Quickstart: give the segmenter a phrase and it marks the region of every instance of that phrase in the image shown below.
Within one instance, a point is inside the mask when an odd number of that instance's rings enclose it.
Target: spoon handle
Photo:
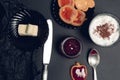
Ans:
[[[94,80],[97,80],[97,76],[96,69],[95,67],[93,68],[94,72]]]

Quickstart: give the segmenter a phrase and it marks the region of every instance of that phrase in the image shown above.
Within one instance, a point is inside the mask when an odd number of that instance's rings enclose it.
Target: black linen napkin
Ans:
[[[5,9],[6,13],[1,22],[1,23],[3,26],[1,27],[5,27],[0,31],[1,32],[0,35],[0,80],[41,80],[42,70],[43,65],[42,64],[42,49],[43,51],[42,47],[39,47],[39,48],[32,51],[23,51],[19,49],[18,49],[13,45],[11,44],[9,39],[7,35],[7,32],[9,20],[10,20],[14,13],[21,9],[26,8],[23,4],[20,3],[20,0],[0,0],[0,2],[3,6]]]

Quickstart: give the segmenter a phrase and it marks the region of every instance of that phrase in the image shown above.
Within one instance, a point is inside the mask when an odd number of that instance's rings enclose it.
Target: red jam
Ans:
[[[73,5],[73,0],[60,0],[60,4],[62,8],[64,6],[67,5]]]
[[[68,7],[65,7],[62,12],[61,14],[64,18],[65,20],[70,21],[71,21],[71,17],[73,14],[74,13],[72,8]]]
[[[92,49],[90,52],[90,54],[94,54],[92,55],[97,54],[97,51],[94,49]]]
[[[65,40],[62,47],[63,49],[63,53],[68,56],[72,56],[70,57],[78,55],[80,53],[81,49],[81,44],[80,43],[77,39],[73,38],[68,38],[70,39]]]

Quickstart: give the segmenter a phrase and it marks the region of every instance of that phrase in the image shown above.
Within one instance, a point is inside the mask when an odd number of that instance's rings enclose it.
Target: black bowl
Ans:
[[[61,20],[59,15],[59,11],[60,7],[58,5],[58,0],[52,0],[51,5],[51,13],[54,20],[60,25],[67,28],[74,29],[78,29],[82,27],[77,27],[66,23]],[[83,24],[82,26],[86,26],[86,24],[88,24],[91,20],[93,16],[94,10],[94,8],[90,8],[86,13],[86,17],[87,19]]]
[[[30,10],[22,10],[18,12],[12,17],[12,18],[10,22],[10,26],[8,30],[10,31],[8,31],[9,35],[8,33],[11,43],[13,44],[17,47],[24,50],[31,50],[36,48],[40,46],[41,47],[44,43],[46,40],[48,36],[48,25],[46,20],[42,14],[36,11]],[[37,37],[27,36],[20,36],[18,33],[18,25],[21,24],[29,24],[38,25],[38,33]]]

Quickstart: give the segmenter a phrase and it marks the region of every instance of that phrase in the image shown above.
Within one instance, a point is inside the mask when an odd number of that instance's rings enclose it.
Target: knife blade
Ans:
[[[52,43],[53,35],[53,31],[52,20],[49,19],[47,20],[49,31],[48,39],[46,41],[44,45],[43,54],[43,63],[44,67],[43,76],[43,80],[47,80],[48,72],[48,65],[50,62],[51,55],[52,51]]]

